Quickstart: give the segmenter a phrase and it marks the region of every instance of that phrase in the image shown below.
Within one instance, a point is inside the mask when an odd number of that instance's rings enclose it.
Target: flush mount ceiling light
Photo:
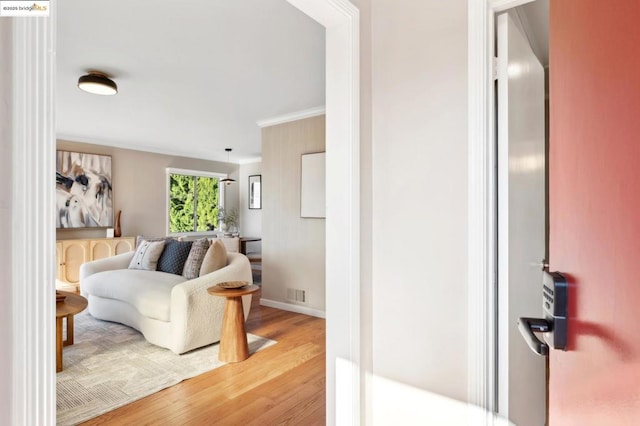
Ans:
[[[225,185],[229,185],[236,182],[235,180],[227,177],[228,178],[221,179],[220,183],[221,182],[225,184]],[[227,162],[230,162],[229,158],[230,152],[233,150],[230,148],[225,148],[225,150],[227,153]]]
[[[115,82],[102,73],[98,72],[90,72],[89,74],[81,76],[78,80],[78,88],[89,93],[101,95],[115,95],[117,92],[117,86]]]

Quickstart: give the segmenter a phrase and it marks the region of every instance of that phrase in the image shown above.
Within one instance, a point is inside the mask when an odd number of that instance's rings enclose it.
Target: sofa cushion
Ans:
[[[163,321],[170,321],[171,293],[174,286],[186,281],[183,276],[156,271],[147,271],[127,269],[98,272],[84,279],[82,283],[83,293],[94,296],[123,301],[135,307],[141,315]]]
[[[165,247],[159,260],[157,270],[160,271],[180,275],[182,275],[183,269],[193,243],[192,241],[178,241],[170,239],[165,242]]]
[[[200,270],[200,276],[213,272],[226,266],[227,264],[227,250],[224,244],[217,238],[211,245],[207,251]]]
[[[200,274],[200,270],[205,256],[210,246],[210,242],[207,238],[203,238],[194,242],[192,246],[184,266],[182,275],[187,279],[192,279],[197,278]]]
[[[155,271],[157,268],[158,261],[163,251],[165,245],[164,241],[149,242],[143,240],[137,248],[135,253],[129,265],[129,269],[137,269],[142,270]]]

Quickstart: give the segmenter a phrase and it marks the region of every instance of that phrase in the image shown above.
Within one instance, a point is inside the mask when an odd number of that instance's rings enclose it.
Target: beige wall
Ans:
[[[367,93],[371,93],[372,129],[372,242],[363,241],[363,253],[372,252],[372,367],[375,376],[464,401],[467,397],[467,126],[467,0],[372,0],[358,4],[371,4],[371,52],[365,45],[362,54],[363,111],[368,109]],[[398,400],[382,398],[374,400],[375,410],[395,405],[397,410],[421,410]],[[369,169],[363,160],[362,177],[366,185]],[[367,152],[366,128],[363,132],[363,153]],[[367,84],[369,67],[373,69],[371,87]],[[373,393],[385,395],[384,390],[374,386]],[[366,32],[367,22],[362,22]]]
[[[12,56],[11,40],[11,18],[1,18],[0,23],[0,59],[0,90],[0,233],[0,280],[4,302],[0,312],[0,344],[0,365],[4,366],[0,370],[0,425],[7,425],[11,423],[11,410],[12,380],[11,370],[12,360],[12,307],[9,302],[12,298],[12,245],[12,202],[12,133],[11,129],[12,119],[12,64],[10,60],[3,60]]]
[[[122,210],[121,224],[123,236],[148,235],[166,235],[166,168],[169,167],[213,172],[228,173],[230,177],[238,180],[238,165],[234,164],[180,157],[104,146],[58,140],[57,149],[108,155],[112,155],[112,177],[114,204],[114,212]],[[104,237],[106,232],[103,228],[95,230],[57,230],[57,239]],[[225,208],[238,207],[238,187],[236,183],[225,187],[226,194]]]
[[[325,219],[304,219],[300,217],[300,176],[301,154],[324,151],[325,143],[325,116],[320,116],[269,127],[262,129],[262,180],[264,191],[263,196],[262,225],[262,298],[274,302],[286,303],[286,288],[306,290],[308,303],[302,306],[324,312],[325,308]]]
[[[262,175],[262,161],[257,163],[241,164],[239,170],[239,195],[240,217],[240,228],[242,236],[257,237],[262,237],[262,209],[248,209],[248,188],[249,190],[248,181],[250,175]]]

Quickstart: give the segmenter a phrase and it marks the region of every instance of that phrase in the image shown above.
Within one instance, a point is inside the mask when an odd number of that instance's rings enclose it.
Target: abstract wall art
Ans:
[[[111,156],[64,151],[56,151],[56,184],[57,228],[113,227],[113,206],[111,164]]]

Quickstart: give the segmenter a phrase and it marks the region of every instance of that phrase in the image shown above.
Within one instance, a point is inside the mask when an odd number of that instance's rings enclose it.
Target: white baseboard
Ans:
[[[304,314],[316,317],[322,318],[326,318],[326,312],[319,310],[298,305],[274,301],[262,298],[260,300],[260,305],[284,310],[297,313]]]

